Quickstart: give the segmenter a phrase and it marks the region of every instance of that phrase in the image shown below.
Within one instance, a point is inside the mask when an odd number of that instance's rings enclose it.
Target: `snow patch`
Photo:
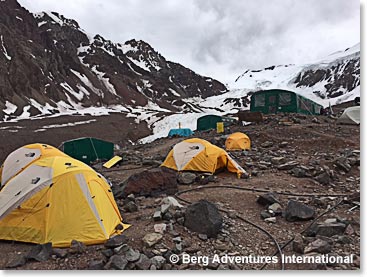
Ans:
[[[4,44],[3,37],[3,35],[1,35],[0,38],[3,50],[3,53],[6,58],[10,61],[12,58],[8,53],[6,48]]]

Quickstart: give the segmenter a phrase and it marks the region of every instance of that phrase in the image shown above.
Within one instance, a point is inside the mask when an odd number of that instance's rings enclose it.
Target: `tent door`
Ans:
[[[271,113],[272,114],[277,112],[277,102],[276,95],[270,95],[268,98],[268,113]]]

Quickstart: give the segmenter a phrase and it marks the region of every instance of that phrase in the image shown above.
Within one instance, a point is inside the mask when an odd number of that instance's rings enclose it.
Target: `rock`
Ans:
[[[52,243],[48,243],[44,244],[39,244],[32,247],[30,251],[26,256],[26,259],[35,260],[41,262],[47,261],[51,256],[52,254]]]
[[[285,218],[287,221],[306,220],[312,219],[315,215],[315,210],[312,208],[302,203],[292,200],[290,200],[286,208],[285,213]]]
[[[57,255],[55,256],[59,258],[63,258],[67,257],[68,253],[69,252],[65,249],[59,248],[53,248],[52,251],[52,255]]]
[[[268,208],[269,211],[273,211],[275,215],[281,215],[282,213],[282,207],[279,203],[275,203],[271,205]]]
[[[351,244],[353,241],[350,237],[343,235],[339,236],[338,235],[335,241],[336,243],[345,244]]]
[[[133,262],[137,261],[140,257],[140,252],[138,251],[132,250],[134,249],[129,249],[125,254],[125,258],[126,258],[128,262]]]
[[[200,200],[200,201],[192,204],[188,206],[185,213],[185,217],[184,226],[190,230],[201,234],[205,234],[209,237],[216,237],[216,236],[222,227],[223,219],[216,206],[210,202],[204,200]]]
[[[278,168],[277,166],[278,170],[289,170],[293,168],[298,165],[300,164],[296,161],[292,161],[279,165]]]
[[[153,215],[153,217],[154,221],[158,221],[162,220],[162,214],[160,210],[157,210]]]
[[[351,164],[350,166],[348,159],[344,157],[341,157],[337,159],[334,162],[334,163],[336,166],[338,168],[342,170],[347,173],[348,172],[349,172],[351,168]]]
[[[331,180],[330,175],[326,172],[324,172],[320,174],[315,177],[315,180],[321,184],[325,185],[329,184]]]
[[[307,174],[306,170],[303,169],[299,167],[294,167],[296,168],[293,168],[291,172],[295,177],[299,178],[303,178],[307,176]]]
[[[161,205],[161,214],[163,215],[168,212],[169,208],[170,208],[170,204],[165,204]]]
[[[284,163],[285,159],[284,157],[274,157],[272,158],[271,159],[271,163],[274,165],[279,165],[283,163]]]
[[[163,216],[162,218],[163,220],[170,221],[173,217],[171,213],[170,212],[166,212]]]
[[[203,173],[205,174],[201,174],[198,179],[199,179],[200,186],[201,185],[205,185],[211,182],[214,182],[215,180],[215,176],[212,174],[207,173],[209,174],[207,174]]]
[[[272,217],[264,219],[265,222],[270,223],[276,223],[276,217]]]
[[[119,234],[121,235],[117,235],[107,240],[105,244],[105,247],[110,248],[115,248],[122,245],[127,243],[129,239],[128,238],[128,237],[123,234]]]
[[[292,247],[293,251],[297,253],[302,254],[304,253],[304,245],[303,238],[301,234],[296,234],[293,241],[292,242]]]
[[[183,225],[184,225],[185,220],[184,217],[179,217],[181,218],[177,218],[177,220],[176,220],[178,224]]]
[[[132,193],[139,196],[150,196],[154,197],[162,194],[171,195],[175,194],[178,190],[178,185],[176,176],[177,174],[175,170],[169,169],[165,167],[156,168],[137,173],[131,176],[117,188],[113,187],[113,191],[116,198],[120,198]]]
[[[166,259],[162,256],[153,256],[155,257],[151,258],[152,265],[155,265],[157,269],[162,269],[166,262]]]
[[[206,241],[208,238],[209,237],[205,234],[198,234],[198,238],[204,241]]]
[[[262,143],[260,146],[264,148],[268,148],[272,146],[273,146],[273,142],[269,141],[265,141],[267,142]]]
[[[151,260],[145,255],[143,254],[141,254],[139,260],[135,262],[136,268],[139,270],[146,270],[150,269],[150,267],[152,264]]]
[[[15,268],[25,265],[27,261],[26,257],[23,255],[18,255],[6,265],[6,268]]]
[[[348,224],[346,228],[344,233],[347,235],[351,235],[355,233],[354,229],[351,224]]]
[[[280,143],[279,146],[280,148],[284,148],[288,146],[288,142],[286,141],[284,141]]]
[[[324,240],[320,239],[316,239],[316,240],[307,245],[304,250],[305,253],[317,252],[322,254],[326,254],[331,252],[332,246],[330,243]]]
[[[104,267],[104,261],[102,260],[93,260],[88,263],[88,270],[102,270]]]
[[[130,194],[125,198],[130,201],[135,202],[135,195],[134,194]]]
[[[316,227],[316,235],[328,237],[331,237],[335,235],[343,235],[346,228],[346,224],[342,223],[325,223],[323,224],[318,224]]]
[[[106,257],[109,258],[113,255],[114,255],[114,251],[111,249],[104,249],[100,252]]]
[[[113,249],[114,254],[121,254],[126,252],[130,249],[127,244],[122,244],[124,245],[121,245]]]
[[[85,252],[86,250],[86,245],[84,243],[74,240],[72,240],[71,245],[68,251],[71,254],[81,254]]]
[[[123,206],[125,207],[123,207],[126,212],[134,212],[138,211],[138,207],[137,204],[132,201],[129,201],[128,203]]]
[[[162,224],[155,224],[154,227],[154,231],[157,233],[163,234],[166,230],[167,226],[165,223],[160,223]]]
[[[280,203],[278,199],[277,198],[276,194],[270,192],[259,196],[256,201],[261,205],[266,206],[271,205],[275,203]]]
[[[183,172],[178,175],[178,183],[182,184],[187,185],[191,184],[195,182],[197,177],[196,174],[189,172]]]
[[[181,208],[184,206],[180,204],[174,197],[170,196],[167,197],[165,197],[162,201],[163,204],[168,204],[172,207],[177,208]]]
[[[177,243],[176,242],[175,247],[173,252],[177,254],[182,252],[183,248],[182,244],[181,243]]]
[[[265,210],[260,213],[260,214],[263,219],[269,218],[274,216],[267,211]]]
[[[128,263],[127,259],[122,255],[113,255],[109,260],[105,266],[104,268],[108,270],[112,269],[123,270],[125,269]]]
[[[162,235],[157,233],[148,233],[143,237],[143,241],[146,246],[149,247],[153,246],[154,245],[159,242],[162,238]]]

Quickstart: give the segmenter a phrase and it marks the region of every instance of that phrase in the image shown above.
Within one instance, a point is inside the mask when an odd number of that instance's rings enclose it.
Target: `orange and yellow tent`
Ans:
[[[226,149],[227,151],[236,150],[247,150],[251,148],[251,142],[249,137],[245,134],[240,132],[236,132],[228,136],[225,143]]]

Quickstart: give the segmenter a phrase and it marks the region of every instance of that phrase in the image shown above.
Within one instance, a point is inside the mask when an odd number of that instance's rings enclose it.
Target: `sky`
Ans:
[[[17,0],[26,8],[32,12],[49,11],[56,11],[69,18],[75,19],[87,33],[100,35],[109,40],[122,43],[131,39],[143,40],[148,43],[168,60],[180,63],[202,75],[212,77],[224,83],[231,83],[242,73],[248,69],[261,69],[272,65],[308,63],[325,57],[334,52],[346,49],[360,42],[360,0],[187,0],[65,0],[61,1],[39,0]]]

